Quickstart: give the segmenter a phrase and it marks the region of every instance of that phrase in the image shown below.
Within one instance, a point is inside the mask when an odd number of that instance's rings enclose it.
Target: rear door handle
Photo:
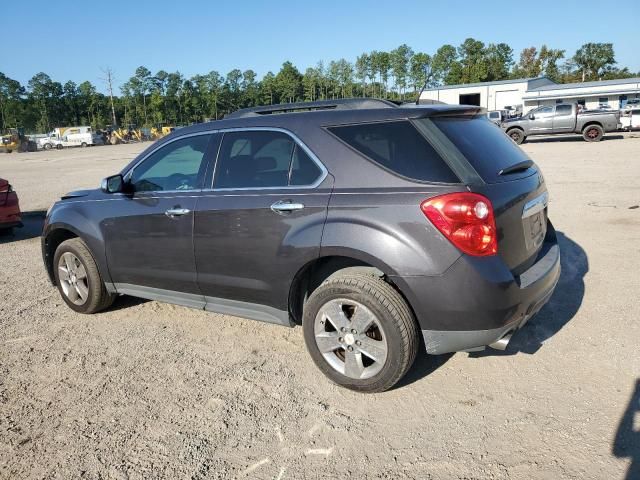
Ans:
[[[271,205],[271,210],[277,213],[289,212],[297,210],[301,210],[305,208],[304,204],[300,203],[294,203],[286,201],[278,201]]]
[[[165,211],[165,215],[169,217],[173,217],[186,215],[186,214],[190,213],[190,210],[185,208],[173,208]]]

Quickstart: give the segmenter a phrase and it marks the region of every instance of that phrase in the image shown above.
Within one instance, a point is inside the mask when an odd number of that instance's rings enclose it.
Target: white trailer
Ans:
[[[56,128],[44,138],[40,140],[40,147],[47,150],[53,148],[61,149],[64,147],[71,147],[76,146],[85,147],[95,144],[94,135],[90,126],[76,126],[72,127]]]

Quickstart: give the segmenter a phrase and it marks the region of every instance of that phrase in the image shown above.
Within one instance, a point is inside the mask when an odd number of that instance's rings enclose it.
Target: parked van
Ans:
[[[92,127],[88,126],[78,126],[76,127],[71,127],[57,128],[48,134],[48,136],[40,140],[40,147],[47,150],[53,148],[61,149],[64,147],[70,147],[77,146],[84,147],[95,144]]]

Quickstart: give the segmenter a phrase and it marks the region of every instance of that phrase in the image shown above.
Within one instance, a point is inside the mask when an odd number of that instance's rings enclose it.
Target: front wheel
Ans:
[[[81,148],[85,148],[87,147],[87,143],[86,142],[82,142],[81,144]]]
[[[63,299],[68,306],[76,312],[88,314],[95,313],[108,307],[113,303],[115,296],[107,291],[94,259],[85,243],[79,237],[63,241],[56,250],[54,257],[54,267],[56,283]]]
[[[56,149],[61,150],[63,149],[63,145],[61,144],[57,144],[56,147]]]
[[[589,125],[583,129],[583,137],[585,141],[592,142],[596,142],[601,140],[604,134],[603,128],[598,125]]]
[[[511,130],[508,133],[509,137],[517,144],[519,145],[523,143],[525,139],[525,136],[523,131],[519,129],[516,128]]]
[[[333,382],[350,389],[366,393],[381,392],[391,388],[403,377],[414,362],[419,343],[418,328],[412,313],[404,299],[393,287],[377,276],[354,273],[338,273],[324,281],[312,294],[304,307],[303,324],[305,343],[315,364]]]
[[[46,150],[50,150],[52,147],[53,146],[49,143],[45,143],[47,144],[44,144],[43,148]]]

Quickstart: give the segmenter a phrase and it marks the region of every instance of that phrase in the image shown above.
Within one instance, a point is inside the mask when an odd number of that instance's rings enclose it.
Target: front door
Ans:
[[[552,132],[553,124],[553,113],[554,107],[550,106],[544,106],[537,109],[529,113],[529,115],[533,115],[534,119],[530,121],[529,128],[529,132],[537,134],[548,133]]]
[[[572,105],[566,104],[560,104],[555,106],[555,113],[553,119],[553,130],[555,133],[562,132],[568,133],[574,131],[576,123],[576,117],[573,112],[573,108]]]
[[[193,220],[197,197],[201,191],[207,167],[207,149],[212,137],[211,133],[177,139],[164,145],[149,155],[126,176],[128,193],[121,195],[113,209],[113,215],[104,220],[103,225],[108,265],[113,282],[120,293],[130,293],[149,298],[161,298],[169,292],[181,292],[184,302],[171,297],[167,300],[194,306],[194,302],[203,301],[198,291],[193,250]]]
[[[287,308],[289,288],[297,271],[306,263],[318,257],[322,233],[333,179],[310,151],[286,132],[266,130],[244,130],[224,133],[216,165],[213,190],[204,192],[197,202],[194,231],[194,244],[199,286],[211,310],[242,314],[247,317],[282,323],[288,321]],[[262,316],[255,312],[266,305]]]

